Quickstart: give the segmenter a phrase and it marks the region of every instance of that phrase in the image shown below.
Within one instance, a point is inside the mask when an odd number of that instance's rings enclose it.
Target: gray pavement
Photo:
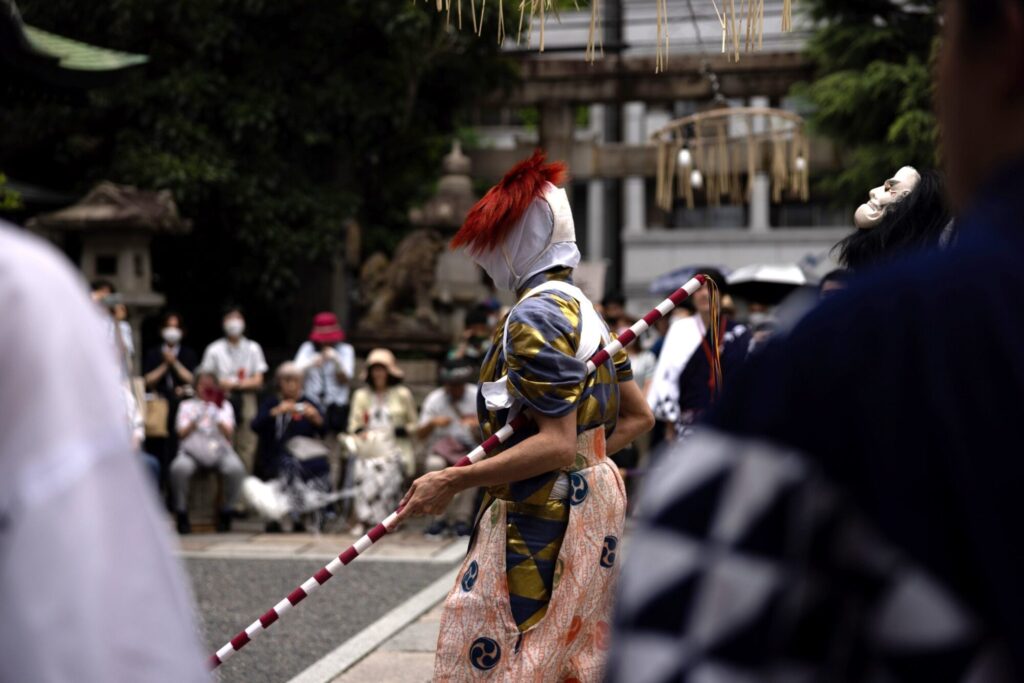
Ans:
[[[395,613],[402,614],[402,606],[454,568],[464,552],[464,542],[446,541],[441,543],[424,539],[417,523],[382,540],[221,666],[215,679],[227,683],[285,683],[345,643],[356,644],[381,620],[395,624]],[[192,584],[206,647],[211,653],[289,593],[355,539],[349,535],[265,534],[245,525],[233,534],[197,534],[180,538],[180,552]],[[400,630],[415,614],[394,626]],[[376,679],[382,683],[390,680],[386,677]]]

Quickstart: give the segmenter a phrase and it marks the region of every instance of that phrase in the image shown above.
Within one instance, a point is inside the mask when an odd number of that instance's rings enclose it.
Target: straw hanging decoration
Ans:
[[[741,51],[750,52],[763,46],[765,0],[711,0],[722,31],[721,53],[729,55],[732,60],[739,62]],[[516,42],[521,45],[524,23],[527,27],[527,45],[531,42],[535,20],[540,37],[539,52],[545,49],[545,27],[549,13],[559,18],[559,7],[555,0],[519,0],[519,18]],[[656,0],[656,36],[655,70],[658,74],[667,68],[669,49],[669,0]],[[587,62],[595,61],[600,44],[601,22],[600,0],[590,0],[591,12],[585,58]],[[482,36],[487,0],[481,0],[479,13],[474,0],[470,0],[470,12],[473,32]],[[451,21],[452,5],[454,1],[458,27],[462,28],[462,0],[434,0],[436,11],[447,13],[447,21]],[[497,41],[502,44],[506,38],[505,25],[504,0],[497,0]],[[783,0],[782,31],[792,31],[792,0]],[[578,1],[574,4],[579,11],[580,7]]]
[[[672,121],[652,134],[651,141],[656,147],[656,203],[664,212],[671,212],[678,197],[690,209],[695,207],[694,192],[703,192],[706,206],[715,207],[724,203],[740,204],[752,198],[754,181],[758,174],[767,174],[771,181],[771,200],[777,204],[785,199],[807,202],[809,198],[809,146],[803,119],[794,113],[779,109],[748,107],[724,107],[695,114]]]

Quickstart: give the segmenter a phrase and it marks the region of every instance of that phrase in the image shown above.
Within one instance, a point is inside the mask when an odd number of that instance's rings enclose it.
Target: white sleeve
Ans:
[[[210,372],[220,377],[220,369],[215,362],[213,350],[216,342],[212,342],[205,349],[200,363],[197,369],[197,372]]]
[[[265,374],[269,368],[265,358],[263,350],[259,343],[251,340],[252,347],[254,351],[255,357],[253,372],[255,374]]]
[[[298,349],[294,358],[293,361],[300,366],[303,370],[307,369],[314,354],[314,350],[312,344],[307,341],[302,343]]]
[[[0,654],[3,680],[39,683],[132,681],[142,683],[209,682],[182,567],[172,553],[167,522],[126,433],[118,375],[101,322],[79,277],[51,247],[0,224],[0,301],[4,301],[4,324],[0,326],[0,517],[0,603],[4,609]]]
[[[140,448],[145,436],[145,424],[142,412],[134,393],[126,384],[122,384],[122,393],[124,397],[125,406],[131,437],[137,441]]]
[[[229,401],[225,400],[222,404],[219,410],[218,419],[220,423],[233,428],[236,426],[234,410],[232,405]]]
[[[339,344],[339,353],[341,369],[350,380],[355,376],[355,355],[354,348],[349,344]]]
[[[440,414],[439,408],[440,400],[440,396],[438,390],[434,390],[425,398],[420,413],[418,423],[419,426],[424,426]],[[440,391],[444,391],[442,388]]]
[[[175,430],[180,431],[193,422],[195,418],[194,403],[194,399],[187,399],[180,404],[178,409],[175,421]]]

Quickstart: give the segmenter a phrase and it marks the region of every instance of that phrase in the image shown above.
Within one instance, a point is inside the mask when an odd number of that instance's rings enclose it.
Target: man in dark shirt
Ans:
[[[1024,458],[1019,445],[1024,416],[1024,305],[1024,53],[1024,0],[952,0],[946,5],[945,38],[939,72],[939,109],[952,197],[959,210],[957,244],[947,251],[918,255],[872,274],[827,301],[796,328],[789,338],[751,361],[717,406],[702,433],[663,460],[642,501],[645,521],[631,542],[622,579],[611,679],[637,682],[679,680],[774,680],[987,682],[1024,679],[1024,550],[1020,529],[1024,514]]]

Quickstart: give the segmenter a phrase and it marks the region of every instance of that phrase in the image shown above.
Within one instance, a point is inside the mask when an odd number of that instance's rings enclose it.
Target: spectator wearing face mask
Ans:
[[[223,319],[224,337],[213,342],[206,348],[200,366],[202,370],[215,374],[233,407],[239,427],[234,432],[233,446],[249,473],[253,473],[257,439],[249,425],[258,412],[258,394],[263,387],[264,375],[268,369],[263,350],[259,343],[244,336],[245,319],[240,308],[232,307],[227,310]]]
[[[161,344],[149,349],[144,356],[143,369],[146,390],[166,402],[166,436],[149,436],[146,441],[146,450],[159,458],[165,468],[177,452],[177,439],[174,428],[176,414],[180,402],[191,394],[195,370],[198,364],[198,356],[194,349],[183,344],[184,328],[181,315],[175,312],[169,312],[163,316],[161,327]]]

